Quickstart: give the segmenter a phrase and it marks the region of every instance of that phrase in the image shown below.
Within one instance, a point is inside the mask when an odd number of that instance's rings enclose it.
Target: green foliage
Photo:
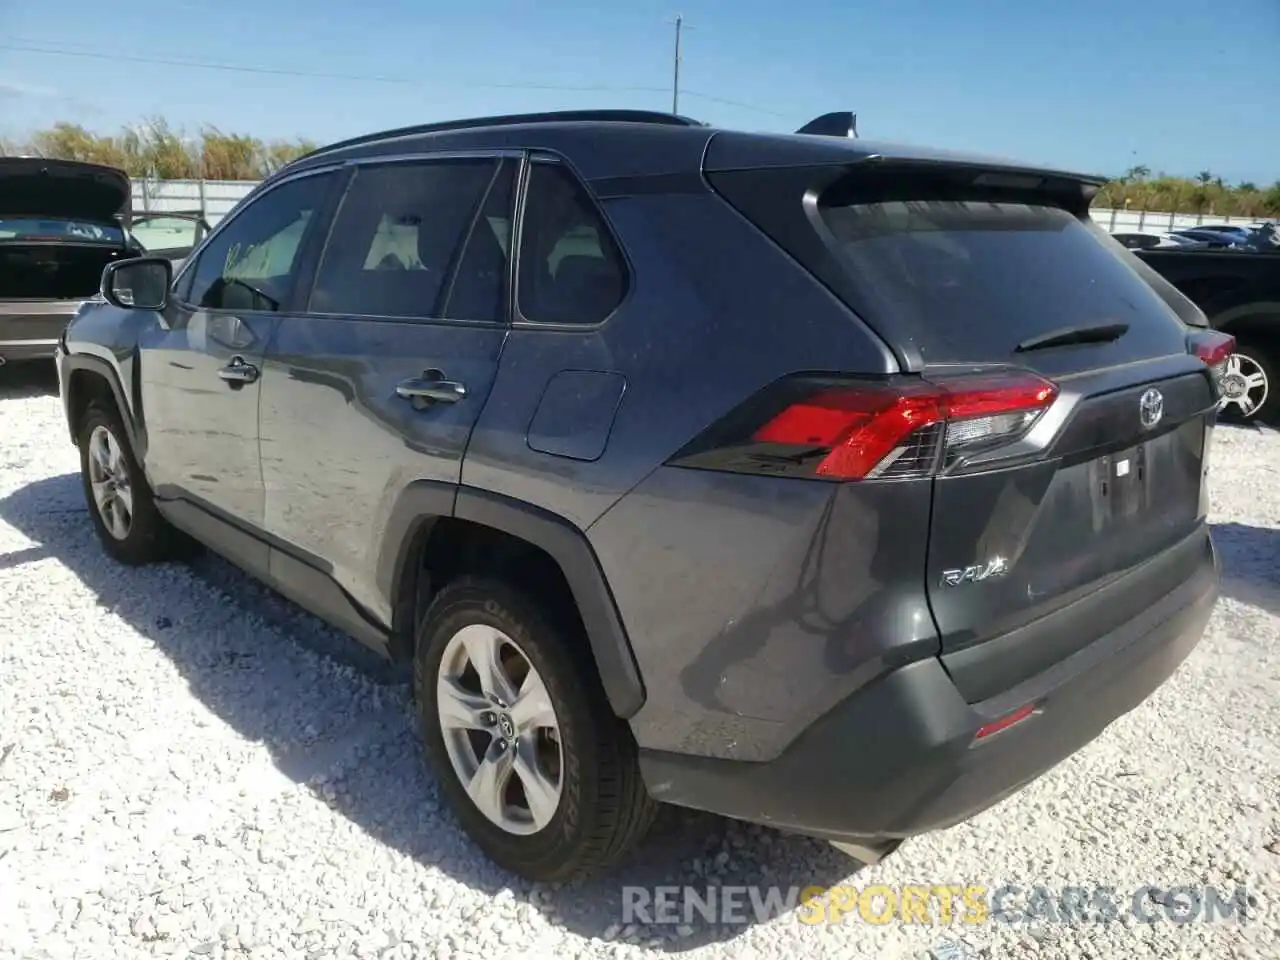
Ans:
[[[1280,216],[1280,179],[1265,189],[1247,181],[1231,187],[1209,170],[1201,171],[1193,178],[1174,177],[1162,173],[1153,177],[1151,167],[1135,166],[1110,182],[1100,191],[1093,204],[1097,208],[1199,213],[1204,215],[1262,218]]]
[[[62,122],[34,134],[24,143],[0,140],[0,156],[28,155],[103,163],[123,169],[134,178],[233,180],[259,180],[293,159],[314,149],[316,145],[304,139],[264,141],[247,135],[225,133],[211,126],[204,126],[193,137],[174,129],[161,117],[122,129],[118,134],[98,134],[80,125]]]

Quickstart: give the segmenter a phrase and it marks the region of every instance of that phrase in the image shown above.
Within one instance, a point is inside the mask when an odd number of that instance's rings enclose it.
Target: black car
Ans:
[[[1099,178],[844,137],[739,133],[664,114],[606,111],[488,118],[397,130],[334,144],[286,166],[241,202],[172,278],[170,262],[148,257],[107,267],[104,297],[71,322],[58,358],[61,389],[93,525],[108,554],[128,564],[176,556],[199,540],[385,655],[410,662],[425,751],[459,820],[489,857],[530,878],[561,879],[615,859],[640,839],[662,801],[824,837],[871,861],[912,835],[953,825],[1008,796],[1084,745],[1155,690],[1198,643],[1217,594],[1217,564],[1206,518],[1206,459],[1219,396],[1215,378],[1232,342],[1088,219]]]
[[[1139,259],[1199,306],[1212,327],[1232,335],[1237,345],[1225,368],[1221,383],[1223,410],[1244,421],[1280,422],[1280,250],[1268,242],[1252,249],[1198,250],[1187,251],[1156,249],[1138,251]],[[1264,238],[1272,234],[1269,230],[1260,234]]]

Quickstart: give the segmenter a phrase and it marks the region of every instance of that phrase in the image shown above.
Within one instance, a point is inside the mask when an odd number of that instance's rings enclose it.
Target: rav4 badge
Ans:
[[[950,587],[958,586],[962,584],[981,582],[991,578],[1005,575],[1008,571],[1008,563],[1003,557],[997,556],[986,563],[959,568],[943,570],[941,578],[942,585]]]

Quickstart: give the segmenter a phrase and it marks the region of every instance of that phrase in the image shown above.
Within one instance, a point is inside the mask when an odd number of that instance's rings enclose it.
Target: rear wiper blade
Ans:
[[[1129,324],[1119,323],[1088,325],[1061,328],[1026,339],[1017,345],[1016,352],[1025,352],[1067,345],[1110,342],[1118,339],[1128,331]]]

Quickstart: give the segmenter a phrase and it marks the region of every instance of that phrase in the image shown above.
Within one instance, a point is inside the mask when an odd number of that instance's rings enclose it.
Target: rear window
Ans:
[[[1129,324],[1127,339],[1163,339],[1178,326],[1165,303],[1137,273],[1086,225],[1065,209],[1026,203],[936,199],[877,199],[873,202],[819,203],[818,213],[854,282],[860,302],[850,304],[874,327],[908,330],[920,338],[925,357],[937,360],[990,360],[1007,358],[1024,340],[1067,327],[1116,323]]]
[[[0,240],[56,240],[122,243],[124,238],[122,229],[113,225],[58,219],[44,219],[24,217],[0,217]]]

